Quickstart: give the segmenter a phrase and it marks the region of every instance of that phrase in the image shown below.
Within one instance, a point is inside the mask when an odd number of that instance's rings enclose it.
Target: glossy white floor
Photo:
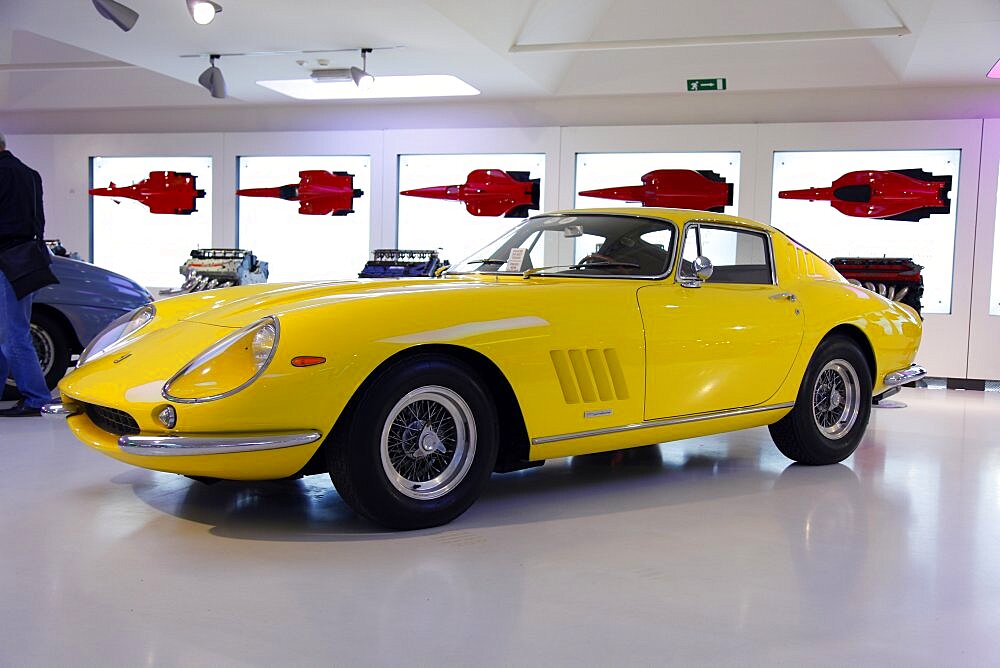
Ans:
[[[910,408],[876,410],[867,440],[845,465],[816,468],[789,466],[761,429],[606,456],[555,461],[533,471],[494,477],[484,497],[453,525],[415,533],[384,533],[351,515],[324,476],[291,483],[205,486],[177,476],[134,469],[102,457],[71,439],[64,425],[41,419],[0,419],[0,666],[374,665],[661,664],[694,665],[997,665],[1000,646],[1000,395],[975,392],[906,390],[899,396]]]

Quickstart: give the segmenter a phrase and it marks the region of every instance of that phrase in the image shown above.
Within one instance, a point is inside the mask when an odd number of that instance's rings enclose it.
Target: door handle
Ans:
[[[774,300],[787,300],[791,302],[796,302],[797,298],[795,294],[788,292],[780,292],[782,293],[777,293],[770,296],[769,299]]]

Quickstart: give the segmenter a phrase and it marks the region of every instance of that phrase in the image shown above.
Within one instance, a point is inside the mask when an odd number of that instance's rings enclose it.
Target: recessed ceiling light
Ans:
[[[469,96],[481,94],[479,90],[457,77],[450,75],[412,75],[408,76],[376,76],[362,86],[360,82],[356,85],[354,80],[321,82],[313,79],[257,80],[257,84],[293,98],[310,100],[399,98],[437,97],[450,96]]]
[[[374,79],[372,75],[360,68],[351,66],[350,68],[328,68],[313,70],[310,75],[312,79],[320,83],[327,83],[353,81],[360,88],[364,88],[371,85]]]

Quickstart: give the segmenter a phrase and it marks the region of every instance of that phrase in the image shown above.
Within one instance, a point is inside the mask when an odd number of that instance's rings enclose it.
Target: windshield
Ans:
[[[533,275],[624,277],[657,277],[667,274],[672,263],[676,227],[668,220],[609,214],[539,215],[527,220],[481,250],[449,269],[449,275],[473,273],[519,274],[530,270]],[[576,249],[573,263],[550,267],[543,266],[541,251],[545,237],[553,243],[558,236],[574,240]]]

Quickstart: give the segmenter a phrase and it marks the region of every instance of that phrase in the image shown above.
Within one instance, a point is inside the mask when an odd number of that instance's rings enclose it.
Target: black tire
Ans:
[[[342,499],[359,514],[387,528],[409,530],[443,525],[463,513],[478,497],[493,470],[498,451],[499,431],[495,405],[481,378],[471,367],[457,360],[440,355],[426,354],[400,360],[367,383],[347,424],[326,447],[330,476]]]
[[[804,376],[793,410],[778,422],[769,426],[771,436],[778,449],[789,459],[807,465],[826,465],[841,462],[854,452],[864,435],[871,411],[872,382],[867,362],[856,344],[848,338],[836,336],[824,340],[816,350]]]
[[[38,354],[47,386],[51,391],[66,373],[71,361],[71,344],[70,337],[63,324],[46,312],[34,309],[31,316],[32,340]],[[13,383],[13,378],[8,378],[3,390],[3,400],[10,400],[17,399],[21,397]]]

